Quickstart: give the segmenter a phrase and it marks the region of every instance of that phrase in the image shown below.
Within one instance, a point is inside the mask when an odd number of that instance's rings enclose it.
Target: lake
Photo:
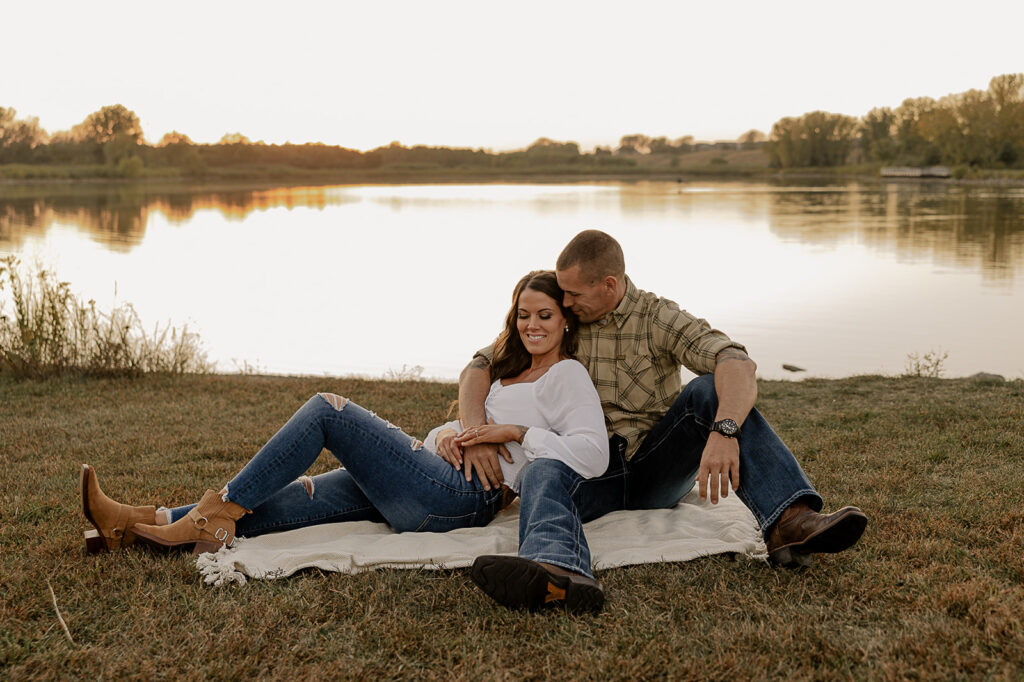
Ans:
[[[579,229],[599,228],[617,237],[625,250],[628,273],[637,286],[669,298],[746,345],[763,378],[836,377],[867,373],[902,374],[909,354],[946,353],[945,377],[987,371],[1024,379],[1024,188],[912,182],[804,182],[659,182],[563,184],[457,184],[194,190],[82,184],[0,187],[0,255],[14,254],[53,270],[79,294],[108,308],[116,302],[132,302],[147,327],[168,322],[196,331],[220,371],[373,376],[408,374],[454,379],[476,349],[490,342],[501,327],[515,281],[531,269],[552,267],[561,248]],[[793,375],[781,365],[796,365],[808,371]]]

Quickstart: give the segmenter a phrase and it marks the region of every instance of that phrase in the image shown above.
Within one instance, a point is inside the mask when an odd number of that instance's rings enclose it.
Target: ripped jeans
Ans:
[[[329,522],[369,520],[388,523],[397,531],[445,532],[457,528],[487,525],[502,507],[502,488],[485,491],[476,477],[468,483],[462,473],[396,426],[338,395],[321,393],[308,400],[227,485],[227,499],[251,511],[236,522],[236,535],[249,537]],[[312,477],[302,476],[326,447],[344,467]],[[169,510],[171,523],[182,518],[195,504]]]

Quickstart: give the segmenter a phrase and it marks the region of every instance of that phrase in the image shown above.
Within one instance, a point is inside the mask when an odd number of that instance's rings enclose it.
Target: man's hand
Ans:
[[[498,489],[503,483],[503,476],[499,461],[499,454],[511,463],[512,459],[506,448],[502,445],[487,443],[464,448],[463,454],[464,472],[467,483],[471,480],[474,468],[485,490],[489,490],[493,487]]]
[[[710,476],[710,492],[712,504],[717,504],[720,493],[723,498],[728,496],[730,481],[733,492],[738,489],[740,480],[739,473],[739,445],[737,440],[733,438],[727,438],[716,432],[712,432],[704,449],[697,475],[699,486],[699,495],[702,500],[707,500],[709,484],[708,480]]]

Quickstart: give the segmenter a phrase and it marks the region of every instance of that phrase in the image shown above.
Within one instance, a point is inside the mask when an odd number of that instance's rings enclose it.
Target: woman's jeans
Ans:
[[[342,397],[331,394],[316,394],[304,405],[227,485],[226,499],[252,511],[236,522],[236,535],[248,537],[323,523],[360,520],[385,521],[398,531],[443,532],[457,528],[487,525],[501,508],[502,488],[485,491],[475,476],[469,483],[461,472],[398,427]],[[328,449],[345,467],[301,481],[297,480],[315,461],[324,447]],[[171,509],[171,522],[181,519],[194,505]]]
[[[625,461],[625,440],[613,435],[609,469],[600,478],[584,479],[559,461],[544,459],[533,460],[522,472],[520,493],[520,556],[556,565],[591,577],[590,554],[581,524],[617,510],[669,508],[691,491],[717,409],[713,375],[705,375],[689,381],[663,418],[647,435],[632,460]],[[819,512],[823,503],[790,451],[757,411],[753,409],[743,424],[740,445],[740,484],[735,493],[749,508],[765,534],[785,508],[800,499]]]

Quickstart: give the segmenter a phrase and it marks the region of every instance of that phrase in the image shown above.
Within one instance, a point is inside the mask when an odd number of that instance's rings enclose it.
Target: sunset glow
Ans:
[[[703,140],[734,139],[751,128],[767,132],[776,119],[818,109],[859,116],[876,106],[897,106],[904,98],[986,88],[992,76],[1024,70],[1019,38],[1024,5],[983,0],[955,13],[919,3],[863,2],[854,7],[807,2],[702,4],[639,1],[623,6],[579,2],[486,4],[459,1],[355,3],[177,3],[171,6],[125,2],[106,2],[102,13],[87,3],[42,1],[5,6],[0,106],[13,107],[20,116],[37,117],[48,132],[65,131],[102,106],[119,102],[137,113],[150,143],[174,129],[206,144],[234,132],[270,143],[317,141],[359,149],[401,143],[500,149],[521,148],[542,136],[579,142],[583,148],[615,144],[622,135],[637,132]]]

